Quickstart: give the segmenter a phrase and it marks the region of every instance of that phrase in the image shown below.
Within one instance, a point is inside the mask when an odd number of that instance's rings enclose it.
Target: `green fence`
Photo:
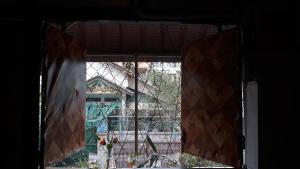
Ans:
[[[91,153],[97,153],[97,132],[107,132],[107,117],[114,114],[114,111],[118,111],[120,108],[120,104],[122,104],[118,102],[114,102],[107,104],[102,104],[98,102],[87,102],[86,105],[86,125],[85,138],[86,150],[87,150]]]

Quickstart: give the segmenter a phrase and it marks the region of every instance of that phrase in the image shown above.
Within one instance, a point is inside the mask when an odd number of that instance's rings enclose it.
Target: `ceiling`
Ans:
[[[217,26],[206,24],[185,24],[178,22],[155,22],[145,21],[141,22],[127,21],[90,21],[86,22],[76,22],[67,28],[67,32],[74,36],[87,48],[87,52],[89,56],[112,55],[136,55],[134,54],[153,56],[179,56],[181,53],[181,49],[188,44],[199,39],[202,39],[210,35],[217,33]]]

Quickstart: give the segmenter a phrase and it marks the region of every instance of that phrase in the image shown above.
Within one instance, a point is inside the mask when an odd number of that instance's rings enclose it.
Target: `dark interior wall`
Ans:
[[[21,4],[21,1],[23,0],[3,0],[3,2],[2,0],[0,4],[3,5],[14,5],[15,6]]]
[[[0,81],[1,99],[0,103],[1,111],[0,133],[1,137],[0,142],[2,155],[1,156],[0,168],[26,168],[23,166],[28,166],[28,168],[34,168],[35,160],[37,160],[37,137],[38,101],[39,71],[39,50],[38,46],[37,35],[31,36],[35,33],[40,31],[38,25],[28,25],[23,19],[17,19],[9,20],[0,18],[0,43],[1,41],[0,49],[1,53],[0,70],[1,83]]]
[[[246,65],[247,69],[247,80],[257,80],[259,89],[259,110],[258,114],[259,122],[259,167],[264,169],[271,168],[288,168],[291,164],[294,147],[289,138],[293,137],[292,126],[292,119],[296,117],[296,113],[293,108],[295,99],[295,82],[300,77],[296,75],[296,58],[300,54],[295,48],[296,44],[294,40],[297,33],[296,28],[292,19],[291,9],[285,8],[284,4],[280,7],[273,4],[275,6],[260,6],[260,8],[253,9],[250,19],[251,21],[247,28],[245,34],[245,54],[247,61]]]
[[[19,73],[19,64],[15,63],[14,59],[24,57],[24,45],[22,44],[24,41],[24,33],[13,32],[11,31],[16,30],[15,26],[23,25],[22,21],[17,22],[13,21],[1,21],[1,59],[0,73],[1,77],[1,122],[1,139],[1,145],[6,145],[2,147],[7,154],[4,159],[4,166],[8,168],[10,164],[13,166],[18,166],[18,164],[14,163],[12,159],[21,160],[21,153],[18,149],[22,148],[22,133],[23,131],[21,127],[22,118],[21,116],[24,111],[24,107],[23,103],[19,104],[17,100],[23,100],[24,91],[20,87],[24,78]],[[10,63],[13,67],[9,68]],[[22,90],[15,90],[19,88]],[[22,98],[18,99],[20,95]]]

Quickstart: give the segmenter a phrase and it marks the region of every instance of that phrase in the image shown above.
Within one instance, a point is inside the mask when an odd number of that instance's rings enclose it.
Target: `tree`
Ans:
[[[168,73],[164,70],[159,70],[153,69],[149,71],[148,79],[153,86],[157,87],[158,92],[157,96],[160,98],[161,98],[167,102],[167,105],[173,107],[178,105],[179,103],[180,105],[181,93],[181,81],[180,72],[176,72],[176,74],[172,74]]]

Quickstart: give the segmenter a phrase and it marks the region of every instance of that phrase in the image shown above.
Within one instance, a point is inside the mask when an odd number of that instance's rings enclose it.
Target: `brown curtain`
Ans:
[[[237,29],[233,29],[208,37],[207,39],[197,41],[191,44],[183,51],[182,70],[182,145],[182,152],[187,153],[201,157],[205,159],[228,165],[235,167],[240,167],[240,144],[238,140],[240,137],[241,99],[240,73],[238,68],[239,62],[239,35]]]
[[[70,154],[84,146],[85,124],[85,60],[84,60],[86,53],[76,40],[71,36],[60,31],[55,26],[50,26],[47,33],[47,57],[46,61],[47,73],[47,86],[46,113],[44,121],[46,125],[45,136],[44,161],[46,166],[63,159]]]

